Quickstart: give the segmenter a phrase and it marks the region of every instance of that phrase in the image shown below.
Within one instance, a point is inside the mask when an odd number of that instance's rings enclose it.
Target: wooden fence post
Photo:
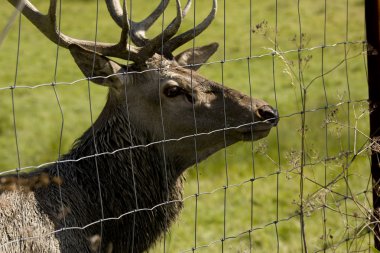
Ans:
[[[380,250],[380,107],[380,29],[379,18],[380,10],[380,0],[365,0],[365,17],[366,25],[367,49],[368,77],[369,104],[370,116],[370,122],[371,154],[371,170],[373,182],[372,181],[373,201],[373,218],[375,223],[374,228],[374,242],[376,250]]]

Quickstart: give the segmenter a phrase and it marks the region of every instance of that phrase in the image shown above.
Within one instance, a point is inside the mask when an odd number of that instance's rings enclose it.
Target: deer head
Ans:
[[[119,0],[106,0],[107,7],[112,18],[121,29],[120,41],[114,44],[81,40],[70,37],[58,31],[56,24],[56,0],[51,0],[47,15],[43,15],[27,0],[21,11],[45,36],[58,45],[69,49],[80,69],[94,83],[109,87],[108,101],[101,115],[95,124],[95,128],[100,128],[111,117],[125,117],[137,129],[141,129],[151,137],[149,141],[168,140],[175,139],[166,143],[168,154],[181,163],[181,167],[185,168],[196,162],[194,158],[189,158],[188,154],[194,151],[193,140],[195,135],[199,161],[218,150],[241,140],[253,141],[267,136],[271,128],[277,124],[279,119],[277,111],[263,100],[252,98],[201,76],[195,72],[218,49],[218,44],[214,43],[203,47],[192,48],[174,56],[173,51],[204,31],[215,17],[217,4],[214,0],[211,12],[199,25],[181,34],[176,35],[182,20],[189,9],[191,1],[182,9],[179,0],[176,0],[176,18],[158,35],[150,40],[146,36],[146,32],[167,7],[169,0],[162,0],[155,10],[142,22],[134,22],[128,18],[125,3],[121,6]],[[106,57],[108,56],[128,60],[131,64],[123,65]],[[17,7],[20,2],[16,0],[7,0]],[[178,145],[178,138],[182,141],[192,145]]]

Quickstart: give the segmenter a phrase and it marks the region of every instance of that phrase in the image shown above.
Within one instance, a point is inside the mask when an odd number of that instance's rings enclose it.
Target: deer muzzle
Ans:
[[[256,113],[259,118],[259,119],[272,125],[273,126],[277,126],[277,125],[279,121],[279,116],[278,111],[271,106],[269,105],[265,105],[258,108]]]

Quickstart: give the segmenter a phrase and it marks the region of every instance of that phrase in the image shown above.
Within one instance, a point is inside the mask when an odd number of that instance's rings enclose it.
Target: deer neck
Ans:
[[[120,109],[109,104],[107,104],[94,124],[76,142],[72,151],[63,159],[80,160],[79,162],[73,162],[71,167],[67,170],[69,173],[68,177],[73,177],[72,173],[77,173],[83,180],[82,185],[86,185],[90,182],[97,185],[99,180],[103,191],[103,198],[107,196],[107,201],[118,201],[113,206],[118,205],[120,209],[119,215],[126,211],[125,206],[132,210],[136,209],[136,203],[138,208],[151,208],[161,203],[171,200],[180,200],[182,188],[182,176],[176,171],[183,171],[177,168],[176,160],[165,155],[164,147],[160,144],[149,145],[152,141],[151,136],[133,125],[128,119],[127,115]],[[129,197],[121,199],[114,194],[124,193],[124,195]]]
[[[171,159],[165,156],[161,145],[144,146],[150,142],[147,135],[129,123],[125,116],[119,116],[122,112],[107,110],[118,110],[106,106],[93,126],[89,129],[79,138],[71,151],[61,160],[75,160],[71,162],[60,163],[60,176],[64,178],[61,190],[63,205],[68,206],[72,214],[68,216],[63,225],[61,220],[56,222],[62,226],[84,226],[103,218],[111,218],[124,217],[116,222],[104,222],[103,227],[103,240],[106,244],[111,241],[115,249],[129,247],[124,243],[134,241],[134,247],[142,247],[135,252],[141,252],[147,249],[170,225],[175,219],[182,208],[182,176],[178,175],[175,164]],[[90,237],[100,231],[99,225],[94,225],[88,232],[87,237]],[[49,168],[51,174],[56,174],[56,167]],[[62,205],[56,188],[58,206]],[[121,229],[115,229],[116,225]]]

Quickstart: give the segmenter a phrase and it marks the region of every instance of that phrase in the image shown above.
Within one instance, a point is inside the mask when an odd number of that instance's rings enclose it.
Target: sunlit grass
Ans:
[[[365,225],[369,204],[367,193],[370,171],[367,153],[363,148],[367,144],[368,121],[365,58],[363,53],[364,27],[364,4],[362,0],[348,1],[348,10],[345,1],[323,1],[302,0],[298,9],[297,1],[279,0],[276,19],[276,1],[252,1],[252,10],[248,0],[226,1],[225,14],[223,1],[219,1],[218,15],[210,28],[196,39],[195,44],[201,45],[217,41],[221,46],[211,60],[212,64],[203,66],[200,71],[206,77],[260,98],[277,105],[281,116],[279,126],[264,140],[254,143],[239,143],[214,155],[204,162],[188,170],[185,191],[185,208],[177,222],[151,252],[180,252],[199,247],[196,252],[223,252],[248,252],[276,252],[278,244],[281,252],[301,252],[300,203],[304,207],[306,243],[309,251],[314,252],[326,247],[328,252],[347,252],[368,248],[368,236],[350,241],[345,240],[366,231]],[[32,166],[56,160],[59,154],[59,145],[62,120],[56,97],[51,85],[35,89],[15,88],[13,102],[10,89],[0,90],[0,170],[15,169],[20,161],[21,167]],[[54,82],[71,82],[83,77],[66,49],[59,49],[58,65],[56,69],[56,46],[46,39],[26,20],[22,17],[20,47],[16,85],[27,85],[31,86]],[[90,124],[87,81],[81,81],[73,85],[57,85],[57,93],[64,112],[62,152],[67,152],[73,142]],[[95,1],[66,1],[62,5],[62,31],[72,36],[87,39],[95,38]],[[0,88],[11,86],[15,81],[18,25],[16,21],[0,48]],[[98,37],[102,41],[117,41],[120,32],[106,12],[105,6],[101,2]],[[96,117],[105,103],[106,88],[91,85],[91,101]],[[138,21],[156,6],[150,1],[133,1],[133,17]],[[212,1],[196,1],[196,22],[201,21],[208,13]],[[5,1],[0,7],[0,29],[4,26],[13,8]],[[191,9],[180,31],[184,31],[193,25]],[[173,0],[167,13],[165,24],[169,23],[173,15]],[[302,128],[302,101],[306,97],[304,130]],[[16,147],[13,114],[16,118],[19,162]],[[46,9],[47,1],[34,1],[39,8]],[[152,36],[162,28],[157,23],[148,35]],[[178,50],[190,47],[191,42]],[[298,51],[301,45],[308,50]],[[343,196],[356,196],[352,200]],[[199,193],[197,206],[195,196]],[[302,153],[306,159],[301,162]]]

